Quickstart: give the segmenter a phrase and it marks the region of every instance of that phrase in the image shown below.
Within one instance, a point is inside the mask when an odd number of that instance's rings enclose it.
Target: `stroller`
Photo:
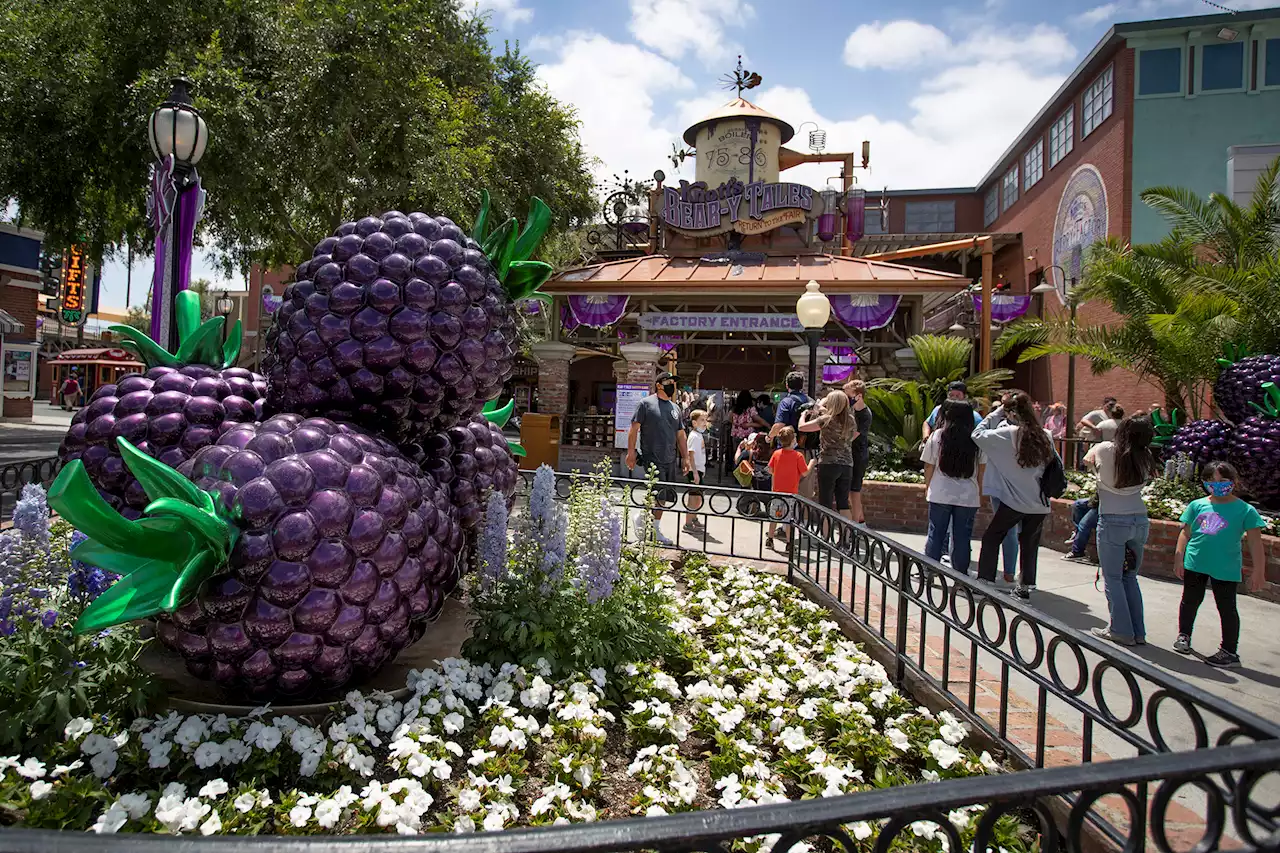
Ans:
[[[748,494],[739,497],[736,506],[740,515],[750,518],[767,518],[772,490],[772,474],[768,465],[772,450],[764,433],[754,433],[741,443],[735,458],[734,476],[741,487],[764,493],[759,496]]]

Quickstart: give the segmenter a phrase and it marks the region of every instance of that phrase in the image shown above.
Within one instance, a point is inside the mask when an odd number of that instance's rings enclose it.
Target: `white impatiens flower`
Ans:
[[[115,771],[118,761],[118,754],[113,748],[99,753],[93,756],[90,762],[90,766],[95,775],[101,779],[105,779],[110,776]]]
[[[22,763],[15,767],[16,772],[24,778],[34,780],[43,778],[46,774],[46,765],[42,762],[33,757],[27,759]]]
[[[445,716],[442,722],[444,730],[447,734],[455,734],[461,731],[464,725],[465,721],[464,717],[455,711],[450,713]]]
[[[197,795],[203,798],[217,798],[228,792],[229,788],[228,784],[221,778],[217,778],[206,783],[199,791]]]
[[[125,825],[129,817],[128,812],[118,803],[113,803],[97,820],[91,828],[93,832],[101,834],[115,834]]]
[[[66,765],[56,764],[50,775],[53,779],[73,772],[84,766],[84,762],[77,759]]]
[[[480,808],[482,800],[481,793],[473,788],[465,788],[458,793],[457,798],[457,804],[460,810],[467,813],[474,812]]]
[[[308,806],[299,804],[293,807],[288,814],[290,822],[294,827],[305,827],[312,815],[312,809]]]
[[[64,735],[66,740],[71,741],[76,740],[85,735],[89,734],[93,728],[93,724],[91,720],[81,717],[76,717],[69,721],[64,728]]]
[[[247,813],[253,809],[257,801],[256,796],[252,793],[244,793],[237,796],[232,803],[234,808],[241,813]]]
[[[140,820],[148,815],[151,809],[151,799],[149,795],[141,793],[122,794],[116,802],[125,809],[131,819]]]
[[[331,829],[336,825],[342,814],[342,807],[333,799],[323,799],[316,805],[314,816],[318,825],[327,829]]]
[[[221,831],[223,826],[220,817],[215,810],[211,815],[204,823],[200,825],[200,830],[201,834],[206,836],[216,834]]]
[[[927,749],[930,754],[937,762],[940,767],[945,770],[962,760],[962,753],[954,746],[940,739],[934,739],[929,742]]]
[[[261,726],[255,736],[251,735],[246,737],[247,741],[257,748],[266,752],[273,752],[282,740],[282,731],[275,726]],[[253,732],[252,725],[249,732]]]
[[[53,789],[53,784],[41,780],[33,782],[30,786],[29,791],[31,799],[37,801],[42,799],[48,795]]]
[[[204,742],[197,747],[194,754],[193,759],[197,767],[201,769],[206,769],[220,763],[222,759],[222,748],[220,744],[213,742]]]
[[[909,737],[899,729],[895,728],[890,728],[886,730],[886,735],[894,748],[900,751],[905,751],[909,750],[911,746]]]
[[[777,738],[777,743],[788,751],[794,753],[804,751],[813,745],[800,726],[786,727]]]

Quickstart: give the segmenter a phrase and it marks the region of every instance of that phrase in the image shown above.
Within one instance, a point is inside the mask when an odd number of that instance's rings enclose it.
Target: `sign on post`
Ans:
[[[86,314],[86,259],[83,245],[72,245],[64,255],[63,275],[60,293],[60,322],[65,325],[78,326],[84,322]]]
[[[627,437],[633,417],[640,403],[650,392],[649,386],[638,384],[619,384],[616,389],[615,416],[615,448],[626,449],[627,445]]]

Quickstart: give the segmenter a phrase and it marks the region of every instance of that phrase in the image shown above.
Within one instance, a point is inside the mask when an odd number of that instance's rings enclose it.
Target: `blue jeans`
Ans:
[[[936,503],[930,502],[928,506],[928,532],[925,550],[926,556],[939,561],[947,546],[948,535],[950,542],[950,552],[952,569],[967,575],[971,558],[971,536],[978,508]]]
[[[1099,514],[1097,507],[1090,505],[1090,499],[1078,499],[1073,503],[1072,512],[1072,518],[1076,531],[1071,548],[1071,553],[1076,556],[1083,555],[1098,524]]]
[[[1105,514],[1100,516],[1097,532],[1097,545],[1110,616],[1110,630],[1113,635],[1126,640],[1145,640],[1145,626],[1142,597],[1138,582],[1138,574],[1149,532],[1149,519],[1145,513],[1123,515]],[[1125,566],[1126,546],[1135,554],[1132,567],[1127,571]]]
[[[1015,577],[1017,572],[1019,549],[1019,538],[1021,530],[1020,523],[1009,531],[1001,544],[1003,568],[1006,579],[1011,579]],[[991,498],[994,511],[998,511],[1001,505],[1001,501],[995,497]]]

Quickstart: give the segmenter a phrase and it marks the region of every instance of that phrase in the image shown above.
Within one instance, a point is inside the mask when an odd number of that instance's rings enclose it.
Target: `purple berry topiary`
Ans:
[[[1166,446],[1170,455],[1185,454],[1195,463],[1197,473],[1202,466],[1211,461],[1226,459],[1233,430],[1231,424],[1218,420],[1195,420],[1178,429]]]
[[[1225,358],[1217,359],[1222,368],[1213,386],[1214,400],[1224,416],[1234,424],[1238,424],[1255,414],[1251,403],[1262,404],[1266,396],[1263,390],[1264,383],[1271,382],[1280,385],[1280,355],[1246,355],[1244,350],[1234,347],[1228,347]]]

